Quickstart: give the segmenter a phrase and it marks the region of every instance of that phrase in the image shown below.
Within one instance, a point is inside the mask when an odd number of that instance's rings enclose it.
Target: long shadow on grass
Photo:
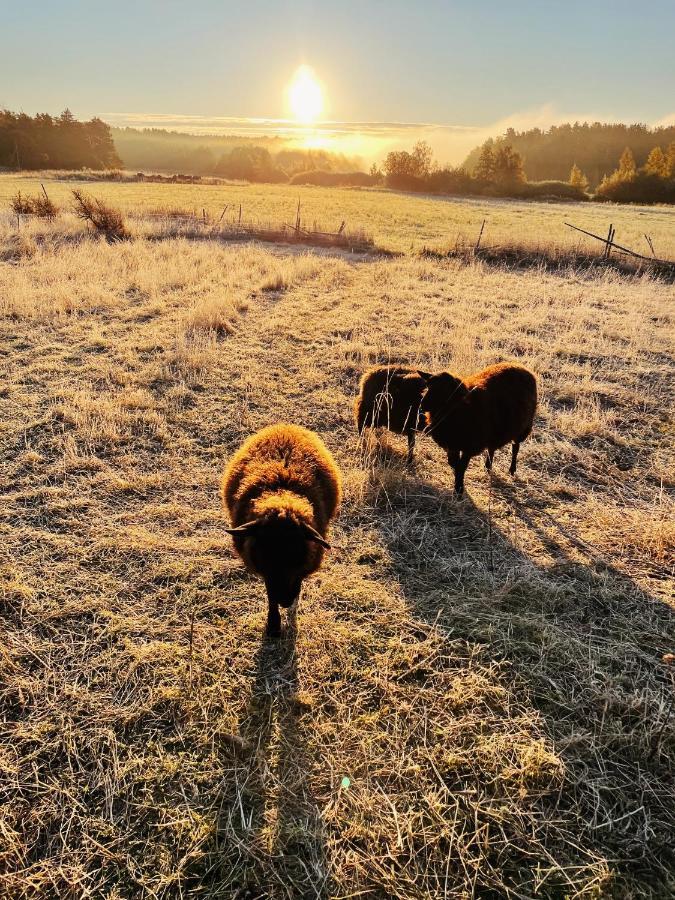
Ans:
[[[213,863],[208,879],[212,892],[209,896],[235,897],[239,900],[265,900],[273,898],[322,898],[329,889],[321,818],[309,784],[311,761],[307,748],[309,726],[308,709],[299,696],[296,654],[296,618],[294,606],[289,613],[287,628],[279,640],[263,639],[253,664],[254,676],[249,700],[240,718],[238,735],[223,757],[223,785],[216,845],[207,852]]]
[[[383,491],[378,526],[408,605],[415,616],[448,629],[450,637],[486,645],[490,656],[506,663],[517,696],[524,695],[539,714],[551,742],[565,765],[565,782],[559,795],[548,798],[544,821],[564,820],[567,835],[561,855],[571,867],[596,855],[609,860],[620,896],[624,879],[629,891],[645,886],[645,896],[665,896],[672,889],[675,866],[672,838],[675,822],[673,781],[675,733],[669,707],[672,685],[661,656],[675,648],[675,611],[606,561],[567,526],[537,508],[541,501],[535,490],[493,475],[493,497],[505,502],[511,511],[499,521],[476,506],[470,499],[472,483],[486,476],[475,461],[467,479],[467,495],[459,502],[450,491],[451,471],[443,488],[413,475],[402,479],[396,490]],[[521,548],[525,541],[542,543],[552,560],[538,565]],[[565,896],[564,884],[555,889],[552,878],[542,896]]]

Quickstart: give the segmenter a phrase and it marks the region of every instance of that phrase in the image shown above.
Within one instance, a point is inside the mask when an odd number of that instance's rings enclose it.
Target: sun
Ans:
[[[302,65],[297,70],[288,88],[288,103],[292,114],[295,120],[304,124],[309,124],[315,121],[320,115],[323,109],[323,94],[321,86],[310,66]]]

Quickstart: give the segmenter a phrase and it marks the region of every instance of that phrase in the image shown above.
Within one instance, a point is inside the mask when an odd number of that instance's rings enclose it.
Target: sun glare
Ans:
[[[320,115],[323,109],[323,98],[321,85],[317,80],[312,69],[304,64],[296,72],[288,88],[288,101],[291,112],[296,121],[306,124],[314,122]]]

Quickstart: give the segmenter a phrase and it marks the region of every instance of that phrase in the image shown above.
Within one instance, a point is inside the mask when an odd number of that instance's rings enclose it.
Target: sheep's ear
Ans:
[[[331,546],[316,529],[309,525],[305,525],[304,530],[309,540],[311,540],[319,544],[325,549],[330,550]]]
[[[428,381],[433,377],[432,373],[420,370],[418,370],[417,373],[423,380]]]
[[[258,526],[258,523],[254,520],[236,527],[230,528],[225,529],[226,533],[233,535],[244,535],[252,533]]]

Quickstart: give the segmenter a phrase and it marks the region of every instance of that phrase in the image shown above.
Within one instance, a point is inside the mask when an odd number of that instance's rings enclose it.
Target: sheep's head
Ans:
[[[444,372],[431,376],[427,381],[426,389],[423,394],[420,409],[420,413],[426,424],[427,428],[433,428],[434,420],[446,415],[449,410],[466,396],[467,390],[461,378],[448,372]]]
[[[269,600],[285,608],[290,607],[299,595],[303,580],[318,568],[322,560],[324,549],[329,549],[330,545],[314,527],[305,521],[292,516],[268,515],[235,528],[226,529],[232,535],[237,549],[248,568],[264,580]]]

